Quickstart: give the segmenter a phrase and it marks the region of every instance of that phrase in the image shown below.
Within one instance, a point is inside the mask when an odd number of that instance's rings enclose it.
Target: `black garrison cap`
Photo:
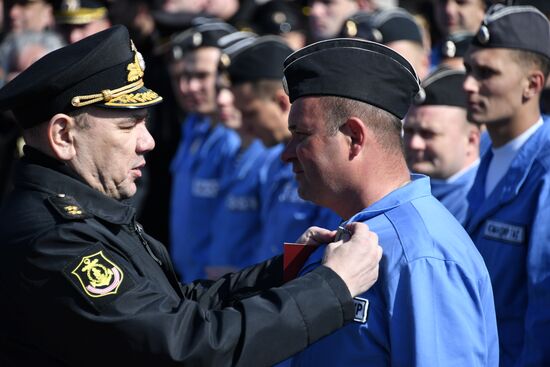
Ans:
[[[475,34],[467,32],[458,32],[448,36],[444,41],[441,46],[441,53],[444,58],[448,58],[463,57],[472,41]]]
[[[419,80],[413,68],[406,59],[391,49],[378,43],[357,39],[340,38],[322,41],[312,44],[293,53],[284,62],[284,79],[283,83],[292,103],[300,97],[309,96],[337,96],[362,101],[387,111],[402,119],[407,112],[415,96],[419,90]]]
[[[162,97],[144,86],[143,79],[145,65],[143,59],[129,38],[127,29],[123,26],[115,26],[86,38],[78,42],[52,52],[41,58],[0,90],[0,109],[6,110],[11,109],[23,128],[29,128],[47,120],[57,113],[67,113],[88,105],[109,108],[139,108],[151,106],[162,101]]]
[[[384,44],[402,40],[414,42],[423,45],[422,31],[412,15],[404,9],[398,8],[394,8],[371,13],[359,12],[355,14],[346,21],[341,32],[341,37],[350,37],[359,38]]]
[[[108,10],[105,2],[101,1],[87,0],[54,0],[53,5],[56,24],[63,24],[78,25],[91,23],[93,21],[105,18],[107,16]]]
[[[220,63],[219,61],[218,70],[220,71],[224,71],[228,70],[234,56],[244,48],[249,46],[251,44],[258,38],[257,34],[251,32],[243,31],[239,31],[227,35],[222,37],[218,41],[218,46],[221,50]]]
[[[506,7],[500,4],[491,7],[488,11],[476,36],[473,40],[472,44],[478,47],[485,48],[502,48],[515,49],[537,53],[550,59],[550,24],[544,14],[532,6],[510,6]]]
[[[516,5],[530,5],[535,7],[542,12],[547,15],[550,14],[550,1],[546,0],[517,0],[513,3]]]
[[[258,38],[246,47],[242,48],[231,57],[231,63],[228,70],[230,75],[231,81],[234,85],[247,82],[262,80],[281,80],[283,76],[283,63],[287,56],[291,54],[293,50],[285,43],[283,39],[277,36],[264,36]]]
[[[415,97],[414,101],[416,105],[436,105],[451,106],[467,108],[467,96],[462,87],[465,79],[465,71],[461,70],[446,68],[441,67],[437,69],[428,75],[423,81],[421,85],[421,90]]]
[[[257,33],[262,34],[282,35],[289,32],[296,31],[303,31],[304,29],[302,16],[299,8],[293,2],[286,0],[272,0],[256,8],[252,17],[252,27]]]
[[[218,47],[218,40],[222,37],[237,31],[233,26],[216,18],[208,18],[202,17],[193,19],[193,27],[190,28],[180,33],[173,35],[170,41],[164,45],[157,51],[161,53],[170,50],[172,59],[175,60],[181,59],[185,53],[204,47]]]

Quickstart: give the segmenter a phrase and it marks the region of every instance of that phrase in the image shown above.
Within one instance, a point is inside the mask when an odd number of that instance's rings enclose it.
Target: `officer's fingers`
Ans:
[[[326,229],[320,227],[312,226],[305,231],[296,242],[298,243],[312,245],[317,245],[323,243],[327,243],[333,241],[337,231],[333,231]]]
[[[369,233],[369,228],[367,224],[366,223],[358,222],[351,222],[346,224],[346,229],[351,233],[349,234],[360,236]]]

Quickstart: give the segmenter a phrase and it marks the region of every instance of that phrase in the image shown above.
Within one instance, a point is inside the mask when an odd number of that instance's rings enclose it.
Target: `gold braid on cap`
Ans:
[[[135,91],[144,86],[144,83],[142,78],[144,75],[145,63],[141,54],[137,50],[132,40],[131,42],[131,49],[134,54],[133,61],[128,64],[126,69],[128,72],[127,81],[131,83],[119,88],[111,90],[107,89],[103,90],[99,93],[81,96],[76,96],[72,98],[71,103],[74,107],[80,107],[100,102],[104,102],[106,103],[114,99]],[[137,101],[141,103],[145,101]],[[151,95],[145,94],[149,97]]]
[[[95,94],[80,96],[76,96],[72,98],[71,103],[74,107],[81,107],[99,102],[108,102],[114,98],[130,93],[139,89],[145,85],[142,79],[135,82],[116,89],[110,90],[109,89],[103,90],[99,93]]]

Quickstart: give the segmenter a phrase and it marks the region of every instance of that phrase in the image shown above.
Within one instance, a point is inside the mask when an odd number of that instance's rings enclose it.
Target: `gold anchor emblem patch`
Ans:
[[[84,290],[89,296],[94,298],[101,297],[111,294],[116,294],[123,280],[124,275],[121,269],[111,261],[105,257],[102,250],[89,256],[84,256],[77,267],[71,273],[78,279]]]

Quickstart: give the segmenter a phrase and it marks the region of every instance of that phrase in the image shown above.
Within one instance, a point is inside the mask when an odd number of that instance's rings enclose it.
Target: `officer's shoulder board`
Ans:
[[[53,195],[47,198],[47,200],[50,204],[64,219],[73,220],[79,220],[89,218],[91,217],[74,198],[63,193],[58,193],[60,194]]]

